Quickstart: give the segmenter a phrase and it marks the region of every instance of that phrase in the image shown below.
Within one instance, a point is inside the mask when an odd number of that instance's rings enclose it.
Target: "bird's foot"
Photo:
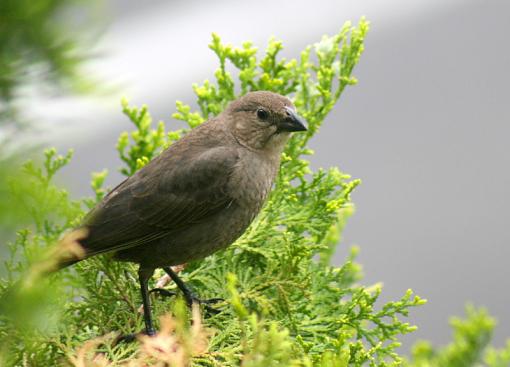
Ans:
[[[209,305],[224,301],[222,298],[214,298],[203,300],[198,297],[179,277],[174,270],[170,267],[164,267],[163,269],[167,274],[174,282],[177,286],[182,292],[184,296],[186,303],[191,308],[194,303],[198,304],[203,306],[206,312],[210,315],[212,315],[220,313],[220,310],[214,308]]]
[[[154,288],[150,290],[149,293],[155,293],[163,297],[171,297],[176,296],[177,292],[173,292],[163,288]]]
[[[221,298],[201,299],[195,294],[191,292],[187,293],[184,294],[184,295],[187,305],[191,308],[194,303],[203,306],[204,310],[210,315],[214,315],[219,313],[222,311],[210,306],[212,304],[214,304],[225,301],[223,300],[225,299]]]
[[[142,332],[138,333],[133,333],[122,335],[120,335],[114,340],[113,345],[115,346],[121,343],[129,343],[133,342],[137,339],[139,335],[146,335],[151,337],[152,336],[156,335],[156,331],[153,329],[149,329],[151,330],[146,330]]]
[[[199,304],[199,305],[203,306],[207,313],[212,315],[220,313],[221,311],[209,305],[214,304],[225,301],[223,298],[213,298],[204,300],[198,297],[197,295],[190,291],[185,293],[184,295],[187,305],[191,308],[193,303]],[[177,295],[177,293],[163,288],[154,288],[149,291],[149,293],[155,293],[163,297],[172,297]]]

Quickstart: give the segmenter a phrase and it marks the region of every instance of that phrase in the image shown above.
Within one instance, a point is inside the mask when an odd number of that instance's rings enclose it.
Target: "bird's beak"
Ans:
[[[294,132],[301,131],[306,131],[307,129],[305,120],[297,114],[294,110],[289,107],[285,107],[287,118],[277,126],[280,131]]]

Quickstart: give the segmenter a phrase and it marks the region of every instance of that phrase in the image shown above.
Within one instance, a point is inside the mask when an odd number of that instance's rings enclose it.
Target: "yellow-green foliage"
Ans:
[[[488,315],[487,311],[483,309],[476,309],[471,306],[466,306],[466,319],[461,319],[456,317],[452,318],[450,322],[453,329],[453,341],[445,347],[439,348],[434,348],[430,342],[424,341],[417,342],[412,349],[412,355],[409,361],[404,364],[407,367],[459,367],[474,366],[503,367],[510,366],[510,339],[507,343],[506,347],[500,350],[488,346],[491,340],[493,330],[496,323],[494,319]]]
[[[425,302],[409,290],[400,300],[375,306],[382,288],[378,285],[366,287],[360,284],[361,268],[355,261],[357,249],[338,267],[330,263],[342,229],[353,210],[349,195],[360,182],[334,168],[312,172],[305,157],[314,153],[306,146],[348,85],[356,84],[352,71],[363,51],[363,43],[369,25],[363,18],[357,26],[345,25],[339,33],[305,49],[298,59],[286,60],[279,57],[283,43],[272,39],[262,56],[250,42],[239,48],[223,44],[215,34],[210,47],[219,58],[220,66],[215,73],[215,81],[193,86],[200,111],[178,101],[174,118],[185,121],[189,130],[222,111],[229,101],[248,91],[265,89],[288,95],[309,123],[308,133],[294,135],[285,151],[275,188],[262,212],[242,237],[229,248],[203,260],[188,264],[180,275],[201,297],[222,297],[221,313],[206,318],[200,324],[196,311],[192,326],[188,321],[189,314],[178,299],[158,299],[154,302],[156,315],[171,314],[161,321],[162,332],[155,338],[142,338],[139,343],[114,345],[111,332],[128,333],[143,330],[135,265],[112,262],[107,255],[89,259],[49,277],[38,277],[29,264],[65,231],[77,223],[85,211],[104,196],[105,171],[93,175],[92,186],[94,197],[70,202],[65,190],[56,188],[51,182],[52,175],[71,158],[57,156],[53,150],[47,151],[45,168],[40,170],[32,164],[26,165],[26,182],[33,186],[33,196],[25,199],[27,208],[33,212],[34,227],[19,232],[17,240],[10,245],[11,256],[6,263],[6,276],[1,279],[0,323],[0,361],[8,365],[50,366],[54,365],[97,366],[187,365],[208,366],[393,366],[403,363],[395,348],[400,345],[399,336],[416,329],[404,320],[411,308]],[[136,108],[123,101],[123,110],[136,129],[119,137],[117,149],[125,166],[120,171],[130,176],[185,133],[187,129],[171,130],[161,121],[154,128],[147,107]],[[495,361],[505,360],[508,354],[491,351],[488,357]]]

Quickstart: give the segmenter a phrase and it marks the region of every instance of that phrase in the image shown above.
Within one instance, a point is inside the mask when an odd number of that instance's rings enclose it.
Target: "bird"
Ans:
[[[172,270],[172,266],[203,258],[230,245],[243,234],[262,208],[271,190],[280,166],[280,157],[292,132],[307,131],[306,121],[297,114],[295,107],[289,98],[269,91],[254,91],[246,94],[233,101],[219,114],[190,131],[142,168],[115,187],[86,215],[80,227],[87,231],[87,236],[79,241],[85,256],[67,259],[60,264],[61,269],[89,257],[110,252],[114,260],[133,262],[139,265],[138,274],[144,313],[145,334],[150,336],[156,333],[152,319],[148,283],[156,269],[162,268],[181,290],[188,305],[197,302],[206,305],[219,299],[201,301]]]

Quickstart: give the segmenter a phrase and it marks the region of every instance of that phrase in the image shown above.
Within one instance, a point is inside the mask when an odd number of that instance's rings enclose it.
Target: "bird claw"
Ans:
[[[220,311],[222,310],[217,309],[206,304],[203,305],[205,306],[203,306],[205,310],[207,315],[210,316],[216,315],[222,312]]]
[[[193,293],[189,293],[184,295],[187,305],[191,308],[193,303],[197,303],[199,305],[203,306],[207,313],[212,315],[220,313],[221,311],[209,305],[214,304],[225,301],[223,298],[214,298],[202,300],[197,296]],[[156,293],[163,297],[172,297],[177,295],[177,293],[168,290],[163,288],[154,288],[149,291],[149,293]]]
[[[161,296],[164,297],[171,297],[176,296],[177,293],[175,292],[170,291],[163,288],[154,288],[150,290],[149,293],[156,293]]]
[[[222,311],[210,306],[211,304],[215,304],[221,302],[225,301],[224,300],[223,298],[214,298],[202,300],[195,295],[193,294],[187,294],[189,295],[185,295],[186,301],[189,307],[192,307],[193,303],[197,303],[198,305],[202,305],[207,314],[214,315],[218,314]]]

